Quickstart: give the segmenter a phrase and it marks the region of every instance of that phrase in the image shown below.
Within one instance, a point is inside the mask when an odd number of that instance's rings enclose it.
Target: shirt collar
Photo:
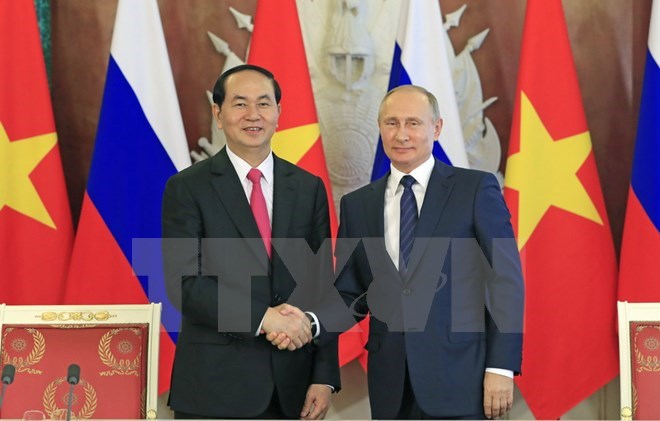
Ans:
[[[227,144],[226,148],[228,156],[241,182],[247,179],[247,174],[252,168],[248,163],[233,152],[231,150]],[[272,186],[274,177],[274,161],[272,151],[272,149],[267,156],[256,168],[260,170],[267,183]]]
[[[409,173],[407,174],[397,169],[391,164],[390,167],[391,172],[388,181],[388,189],[391,195],[395,194],[400,184],[401,180],[405,175],[411,175],[422,188],[425,192],[428,185],[435,163],[435,158],[431,155],[427,160]]]

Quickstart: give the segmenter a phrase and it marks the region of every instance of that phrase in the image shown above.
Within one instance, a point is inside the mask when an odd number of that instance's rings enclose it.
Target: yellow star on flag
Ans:
[[[272,149],[279,157],[295,164],[305,155],[318,139],[320,135],[320,129],[318,123],[314,123],[306,125],[292,128],[276,132],[272,139]]]
[[[553,206],[603,225],[602,220],[592,200],[578,177],[577,173],[591,152],[590,136],[588,131],[561,139],[554,140],[544,125],[536,110],[524,92],[521,93],[520,151],[508,158],[506,170],[505,186],[519,191],[518,228],[518,248],[522,249],[549,208]]]
[[[56,133],[50,133],[11,142],[1,122],[0,123],[0,211],[6,206],[33,219],[42,223],[51,228],[56,229],[55,225],[30,177],[32,172],[57,143]]]

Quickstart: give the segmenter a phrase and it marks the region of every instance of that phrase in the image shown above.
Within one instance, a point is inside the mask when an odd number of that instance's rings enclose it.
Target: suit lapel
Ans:
[[[368,191],[368,195],[365,201],[365,218],[367,222],[368,234],[373,238],[383,239],[382,244],[385,248],[384,235],[384,197],[388,178],[389,180],[389,173],[370,185],[370,189]]]
[[[440,220],[442,212],[451,193],[454,183],[452,179],[454,172],[453,168],[441,162],[436,159],[434,168],[431,175],[420,214],[420,218],[416,227],[415,234],[415,240],[411,254],[409,266],[404,279],[406,283],[419,263],[424,252],[427,247],[435,229]]]
[[[384,221],[385,193],[389,177],[389,173],[372,184],[366,194],[365,201],[364,217],[367,225],[367,237],[376,242],[372,247],[376,247],[371,258],[375,258],[384,265],[377,271],[385,271],[384,279],[399,279],[399,273],[388,252],[386,246],[384,234]],[[372,272],[376,271],[372,267]]]
[[[273,154],[274,162],[274,177],[272,231],[272,238],[287,238],[289,231],[289,225],[294,212],[297,195],[297,181],[291,168],[281,159]]]
[[[212,157],[211,170],[212,173],[211,182],[219,198],[233,222],[243,238],[252,239],[260,239],[261,237],[243,188],[236,172],[228,156],[225,147]],[[258,258],[259,261],[267,265],[268,260],[265,249],[262,242],[254,241],[249,241],[249,246]]]

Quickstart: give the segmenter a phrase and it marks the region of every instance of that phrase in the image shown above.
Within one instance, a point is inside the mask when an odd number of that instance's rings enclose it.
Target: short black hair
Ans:
[[[243,71],[253,70],[260,73],[267,77],[271,81],[274,90],[276,103],[279,104],[281,99],[281,89],[272,72],[262,67],[250,64],[244,64],[229,69],[220,75],[215,84],[213,90],[213,102],[221,107],[226,95],[226,79],[233,74]]]

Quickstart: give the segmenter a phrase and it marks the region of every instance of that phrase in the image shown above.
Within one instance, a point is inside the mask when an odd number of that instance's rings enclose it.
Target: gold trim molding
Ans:
[[[84,322],[99,321],[103,322],[107,321],[111,318],[116,317],[116,315],[112,314],[108,311],[101,311],[97,312],[87,311],[65,311],[63,312],[45,312],[35,317],[43,321],[49,322],[60,321],[80,321]]]

